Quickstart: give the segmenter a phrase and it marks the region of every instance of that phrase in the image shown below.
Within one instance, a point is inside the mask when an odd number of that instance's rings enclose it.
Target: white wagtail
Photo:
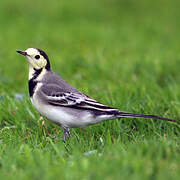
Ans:
[[[63,129],[64,133],[64,140],[70,137],[70,128],[77,128],[86,126],[98,123],[102,121],[108,120],[125,117],[136,118],[148,118],[164,120],[171,121],[176,121],[171,119],[170,119],[153,115],[148,115],[122,112],[115,108],[107,106],[98,102],[97,101],[82,93],[73,87],[53,72],[51,70],[49,58],[45,52],[39,49],[35,48],[29,48],[24,51],[16,51],[26,57],[29,65],[29,93],[31,101],[34,106],[41,115],[46,117],[49,120],[58,125]]]

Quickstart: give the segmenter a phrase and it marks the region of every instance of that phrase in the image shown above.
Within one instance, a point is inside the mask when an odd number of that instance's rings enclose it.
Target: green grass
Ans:
[[[180,110],[180,50],[179,46],[180,38],[180,20],[179,1],[157,0],[158,1],[144,0],[135,1],[131,0],[104,0],[98,1],[92,0],[50,1],[0,0],[0,7],[0,179],[109,179],[131,179],[135,180],[156,179],[180,179]],[[41,118],[31,104],[28,96],[27,83],[28,70],[26,60],[14,51],[23,50],[29,47],[37,47],[46,51],[50,58],[53,70],[78,89],[101,102],[118,108],[123,111],[158,115],[176,119],[178,123],[144,119],[124,119],[104,122],[99,124],[81,129],[71,129],[72,138],[64,144],[63,139],[63,133],[60,128]],[[14,95],[18,93],[26,94],[22,100],[17,100]]]

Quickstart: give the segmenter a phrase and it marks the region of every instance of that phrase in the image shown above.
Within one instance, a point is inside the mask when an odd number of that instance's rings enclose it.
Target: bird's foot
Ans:
[[[70,130],[69,128],[62,126],[62,128],[64,132],[64,142],[71,137]]]

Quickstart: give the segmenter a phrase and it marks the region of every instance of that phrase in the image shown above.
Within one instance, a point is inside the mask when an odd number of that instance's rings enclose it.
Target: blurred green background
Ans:
[[[72,139],[64,145],[63,140],[63,134],[60,128],[46,121],[46,126],[42,125],[42,120],[31,104],[28,95],[27,79],[28,75],[28,69],[26,60],[18,54],[15,50],[24,50],[30,47],[36,47],[44,50],[49,56],[53,70],[78,89],[98,100],[108,105],[116,107],[124,111],[159,115],[179,120],[180,112],[180,53],[179,49],[180,45],[180,4],[178,0],[158,0],[154,1],[148,0],[98,0],[73,0],[69,1],[61,0],[46,1],[0,0],[0,7],[0,142],[0,179],[93,179],[180,179],[180,129],[180,125],[156,120],[126,119],[104,122],[97,125],[81,129],[72,129]]]

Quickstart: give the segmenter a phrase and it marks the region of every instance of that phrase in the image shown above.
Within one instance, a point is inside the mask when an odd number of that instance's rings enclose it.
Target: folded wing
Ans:
[[[117,111],[117,109],[110,107],[100,103],[89,97],[81,93],[77,93],[65,91],[61,89],[61,88],[57,86],[52,84],[53,85],[43,85],[41,89],[43,94],[43,95],[48,103],[55,106],[64,106],[79,109],[95,110],[104,111],[108,111],[106,112],[113,111]]]

